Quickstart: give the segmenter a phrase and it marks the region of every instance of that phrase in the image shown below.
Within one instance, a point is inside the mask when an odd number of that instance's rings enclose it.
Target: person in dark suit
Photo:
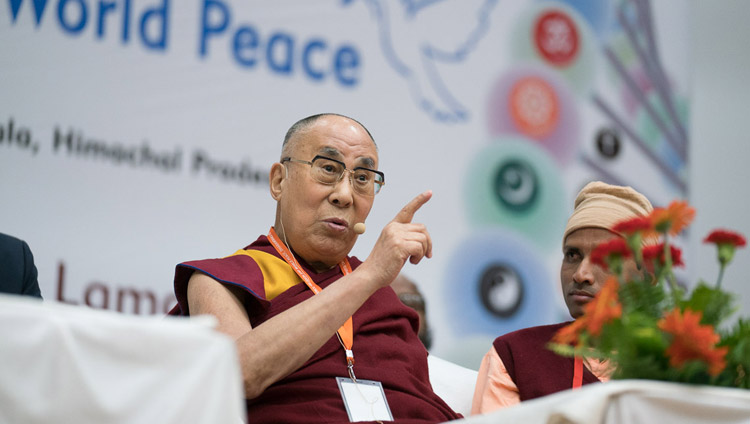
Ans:
[[[37,280],[37,270],[34,264],[33,256],[28,244],[24,241],[8,235],[0,233],[0,293],[6,293],[24,295],[42,298],[41,292]]]

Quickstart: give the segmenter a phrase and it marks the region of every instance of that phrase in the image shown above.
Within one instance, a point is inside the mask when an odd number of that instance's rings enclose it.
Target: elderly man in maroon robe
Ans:
[[[218,319],[218,329],[236,340],[247,399],[248,423],[327,423],[369,420],[408,423],[435,423],[461,418],[433,392],[428,376],[427,353],[417,336],[418,314],[401,302],[389,286],[408,259],[413,265],[432,255],[431,238],[424,225],[412,222],[415,212],[432,197],[429,190],[412,199],[382,231],[366,261],[348,256],[363,228],[377,192],[385,183],[384,174],[378,170],[378,152],[371,134],[360,122],[338,114],[320,114],[300,120],[289,129],[284,141],[280,160],[270,168],[270,194],[277,203],[275,222],[268,232],[248,246],[224,258],[186,262],[176,266],[175,287],[178,304],[171,313],[178,315],[212,314]]]

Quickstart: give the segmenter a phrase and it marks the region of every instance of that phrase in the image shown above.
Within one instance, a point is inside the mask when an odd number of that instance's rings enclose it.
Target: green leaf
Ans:
[[[703,311],[701,323],[718,327],[721,322],[733,314],[736,310],[733,305],[734,301],[734,296],[717,288],[708,286],[705,282],[701,281],[693,291],[689,299],[682,302],[682,309],[690,309],[694,311]]]
[[[717,384],[732,387],[750,389],[750,320],[746,319],[739,319],[735,325],[723,337],[717,346],[725,346],[729,347],[729,351],[726,356],[727,365],[725,369],[718,378]]]
[[[634,280],[620,286],[618,293],[623,309],[623,314],[627,315],[633,312],[639,312],[657,318],[661,318],[665,300],[664,284],[654,284],[649,281],[643,280]]]

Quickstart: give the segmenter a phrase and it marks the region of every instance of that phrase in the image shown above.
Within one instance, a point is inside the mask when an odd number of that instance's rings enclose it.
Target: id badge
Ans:
[[[377,381],[357,379],[356,384],[351,378],[343,377],[336,377],[337,382],[347,411],[350,422],[371,421],[394,421],[386,399],[384,391],[381,383]]]

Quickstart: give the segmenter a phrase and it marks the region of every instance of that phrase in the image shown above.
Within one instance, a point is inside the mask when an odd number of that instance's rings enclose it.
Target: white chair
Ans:
[[[473,395],[478,373],[477,371],[464,367],[432,355],[428,355],[428,359],[429,375],[434,392],[439,396],[455,411],[461,413],[464,417],[468,417],[470,413]]]
[[[205,317],[188,319],[130,316],[16,296],[0,295],[0,423],[21,423],[30,424],[67,422],[81,424],[118,423],[241,423],[245,416],[243,391],[235,346],[232,340],[212,329],[215,320]]]

